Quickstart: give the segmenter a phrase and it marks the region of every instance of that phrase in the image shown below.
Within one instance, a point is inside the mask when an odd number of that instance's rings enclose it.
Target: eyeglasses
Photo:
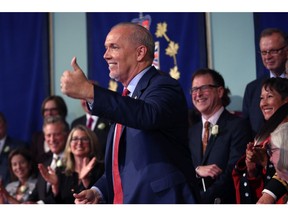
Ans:
[[[268,54],[275,55],[279,54],[280,51],[284,49],[287,45],[284,46],[278,49],[274,49],[265,51],[259,51],[260,54],[264,56]]]
[[[72,137],[71,142],[76,143],[78,143],[80,141],[84,143],[88,143],[89,142],[89,138],[87,137],[80,137],[82,138],[78,137]]]
[[[273,153],[277,150],[279,149],[277,148],[271,148],[270,144],[269,147],[268,145],[266,151],[268,156],[271,157]]]
[[[206,91],[212,88],[217,88],[220,86],[216,85],[208,84],[207,85],[203,85],[198,87],[192,87],[190,90],[190,94],[196,94],[198,91],[199,89],[201,92]]]
[[[42,111],[47,112],[54,112],[58,111],[58,108],[50,108],[48,109],[49,108],[45,109]]]

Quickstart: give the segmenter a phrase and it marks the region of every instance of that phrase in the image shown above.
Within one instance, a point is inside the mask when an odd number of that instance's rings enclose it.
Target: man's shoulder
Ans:
[[[233,124],[235,124],[239,126],[240,128],[240,126],[247,127],[249,124],[248,120],[244,118],[243,117],[231,112],[226,109],[225,109],[221,115],[220,117],[221,119],[225,119],[230,122],[229,123],[228,125]]]
[[[247,84],[247,88],[255,88],[257,86],[261,86],[263,81],[269,78],[269,77],[268,75],[264,75],[260,77],[253,80]]]
[[[83,119],[86,119],[86,115],[83,115],[79,117],[74,119],[71,123],[71,127],[73,127],[77,124],[80,124],[78,123],[83,121]]]

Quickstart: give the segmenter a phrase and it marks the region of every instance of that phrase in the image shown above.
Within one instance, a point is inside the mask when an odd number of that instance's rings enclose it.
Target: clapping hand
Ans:
[[[49,182],[52,185],[57,185],[58,183],[58,178],[55,172],[50,166],[46,167],[42,164],[38,164],[38,168],[41,174],[45,181]]]
[[[246,151],[246,157],[245,161],[247,169],[248,175],[250,177],[255,177],[257,172],[256,168],[257,166],[255,165],[259,165],[263,167],[263,169],[266,165],[268,161],[268,157],[267,156],[265,147],[255,147],[253,142],[249,142],[251,143],[248,143]]]
[[[83,185],[87,188],[89,186],[90,182],[89,174],[91,170],[92,170],[96,163],[96,157],[93,157],[89,162],[89,160],[86,156],[83,160],[83,162],[79,175],[79,179],[82,181]]]
[[[89,190],[84,190],[77,194],[75,192],[73,195],[75,199],[75,204],[95,204],[100,203],[102,199],[98,193],[92,189],[87,189]]]

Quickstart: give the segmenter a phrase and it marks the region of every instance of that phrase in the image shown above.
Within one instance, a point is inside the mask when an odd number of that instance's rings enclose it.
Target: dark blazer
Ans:
[[[30,149],[33,159],[36,163],[36,164],[41,163],[42,163],[52,157],[52,155],[53,155],[51,151],[45,152],[44,151],[44,144],[45,138],[44,140],[44,135],[43,131],[37,131],[39,132],[35,132],[32,136],[32,141]]]
[[[119,94],[97,86],[94,87],[94,102],[92,112],[95,115],[123,124],[123,129],[119,149],[119,167],[123,190],[124,198],[124,203],[147,203],[151,204],[156,203],[196,203],[197,188],[195,188],[195,171],[190,156],[188,145],[188,111],[185,96],[178,82],[167,75],[162,74],[153,67],[151,67],[138,83],[132,97],[123,97]],[[107,203],[113,203],[112,160],[113,137],[115,125],[112,125],[108,134],[105,158],[105,173],[95,185],[101,190]]]
[[[79,182],[78,173],[74,172],[70,175],[65,174],[63,171],[58,172],[57,174],[59,181],[59,192],[57,196],[55,198],[55,202],[58,204],[74,204],[75,197],[74,199],[73,193],[78,193],[88,188],[91,188],[96,181],[103,175],[104,169],[104,164],[102,163],[97,163],[90,172],[89,176],[90,180],[90,182],[89,187],[85,188],[81,181],[80,185]]]
[[[27,143],[26,143],[23,141],[17,140],[9,136],[7,136],[6,140],[2,149],[2,152],[0,152],[0,175],[2,178],[3,185],[7,185],[11,180],[11,174],[9,168],[9,159],[8,157],[11,151],[16,148],[19,147],[27,147]]]
[[[97,136],[102,148],[103,154],[103,155],[105,154],[105,150],[106,146],[107,138],[110,127],[110,123],[108,120],[99,117],[95,126],[94,130],[93,130],[94,132]],[[72,128],[77,125],[86,125],[87,120],[86,115],[84,115],[80,117],[75,119],[71,124],[71,128]]]
[[[247,144],[251,139],[251,132],[248,121],[242,118],[236,116],[230,113],[225,109],[218,119],[217,124],[219,128],[219,131],[217,135],[211,135],[208,142],[205,154],[202,157],[202,131],[203,125],[201,120],[191,126],[189,130],[189,145],[194,166],[196,166],[215,164],[223,171],[215,180],[209,177],[204,178],[207,192],[204,192],[202,186],[202,180],[200,177],[198,183],[201,188],[201,197],[203,203],[214,204],[216,198],[220,198],[221,203],[235,203],[235,191],[232,176],[232,171],[238,159],[244,154]]]
[[[47,192],[47,183],[39,172],[36,185],[34,189],[28,198],[28,200],[26,201],[35,202],[41,200],[46,204],[54,204],[55,202],[51,188]],[[43,164],[47,167],[48,165],[49,167],[51,163],[53,158],[53,154],[50,154],[52,155],[43,162]]]
[[[260,98],[262,85],[263,81],[269,78],[269,75],[265,75],[260,78],[248,83],[245,89],[242,108],[243,116],[245,118],[249,120],[253,132],[253,136],[255,136],[260,130],[265,121],[262,112],[260,108]]]

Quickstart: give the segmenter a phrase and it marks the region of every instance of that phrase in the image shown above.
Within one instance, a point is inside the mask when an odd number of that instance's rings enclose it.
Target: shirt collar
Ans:
[[[127,89],[128,89],[130,93],[129,94],[130,96],[134,94],[133,93],[139,81],[143,76],[151,67],[152,66],[150,66],[146,68],[136,75],[130,82],[127,87]]]
[[[86,119],[89,119],[90,117],[95,121],[93,122],[97,122],[97,121],[99,117],[94,115],[92,115],[88,113],[86,113]]]
[[[207,121],[209,121],[212,125],[216,125],[216,124],[220,116],[224,110],[224,109],[223,105],[215,114],[208,119],[207,120],[203,118],[203,115],[202,117],[202,121],[204,127],[204,123]]]
[[[270,70],[270,78],[276,77],[275,74],[273,74]],[[284,78],[286,78],[284,71],[279,77]]]

